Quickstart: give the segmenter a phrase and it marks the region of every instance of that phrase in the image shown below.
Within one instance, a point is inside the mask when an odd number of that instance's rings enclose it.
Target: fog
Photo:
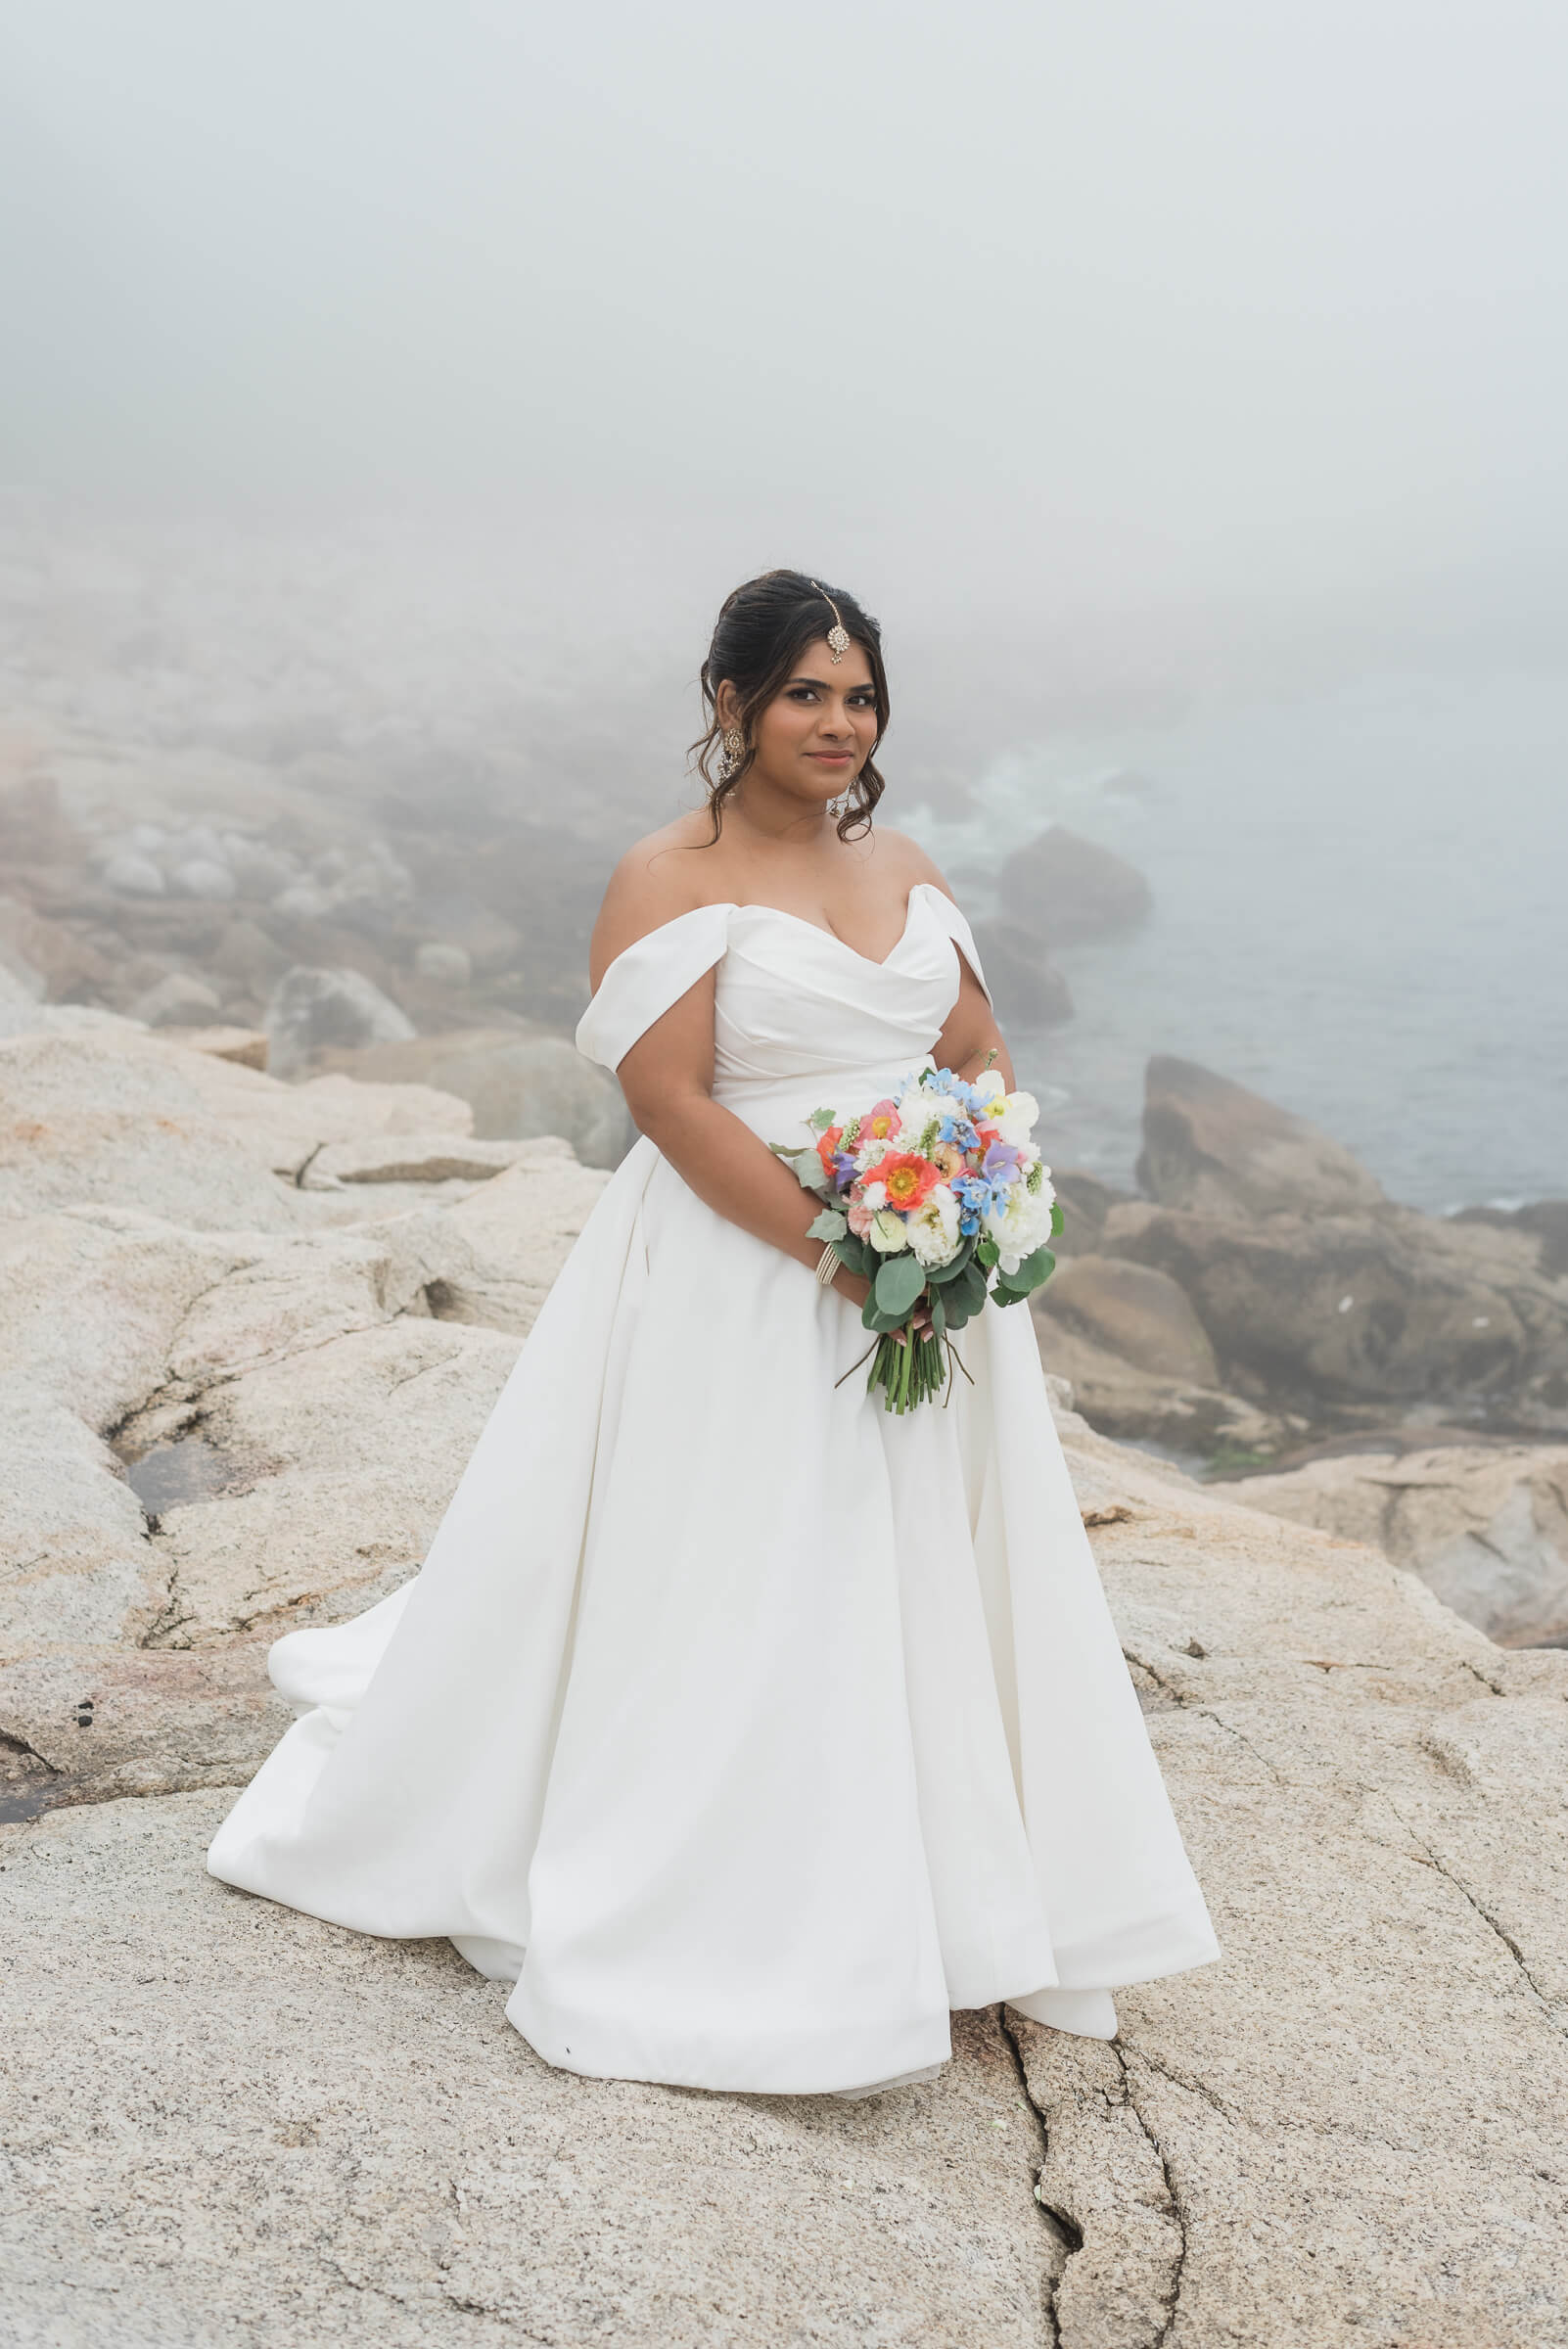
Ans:
[[[738,569],[797,555],[834,571],[906,625],[1121,628],[1131,663],[1176,631],[1191,658],[1246,634],[1253,658],[1308,631],[1338,660],[1368,644],[1538,642],[1555,625],[1565,517],[1564,144],[1559,133],[1568,23],[1554,6],[1396,0],[952,9],[853,1],[816,11],[448,4],[61,0],[7,13],[3,162],[8,245],[7,478],[84,498],[320,516],[385,505],[504,519],[568,558],[572,586],[620,620],[646,593],[695,618]]]
[[[1562,97],[1568,20],[1546,1],[1298,0],[943,8],[852,1],[807,12],[613,2],[579,10],[349,0],[59,0],[7,11],[0,33],[6,692],[28,739],[74,743],[67,802],[105,832],[161,806],[79,779],[83,733],[106,755],[207,744],[345,809],[387,790],[493,800],[611,849],[677,803],[697,666],[718,597],[751,570],[791,561],[853,585],[886,624],[897,711],[887,758],[902,817],[949,852],[982,910],[996,859],[1065,804],[1137,861],[1137,831],[1078,788],[1130,757],[1213,829],[1211,864],[1240,836],[1223,808],[1286,812],[1322,783],[1408,915],[1388,990],[1422,991],[1428,952],[1460,1001],[1540,1001],[1565,982],[1550,910],[1516,895],[1552,852],[1568,715],[1548,682],[1562,656],[1568,495]],[[1415,1192],[1538,1186],[1568,1136],[1479,1107],[1437,1173],[1371,1107],[1396,1081],[1361,1021],[1360,1086],[1340,1084],[1341,1030],[1293,1061],[1287,1033],[1336,941],[1332,867],[1273,917],[1275,999],[1241,1033],[1138,992],[1116,1011],[1123,1087],[1157,1029],[1345,1130]],[[1518,852],[1493,865],[1456,811],[1485,802]],[[1107,1029],[1086,968],[1071,1048],[1092,1058]],[[1551,1032],[1513,1036],[1512,1083],[1537,1088]],[[1278,842],[1256,826],[1241,894],[1271,886]],[[1121,1163],[1130,1108],[1123,1100],[1082,1143]],[[1456,887],[1476,935],[1454,944]]]

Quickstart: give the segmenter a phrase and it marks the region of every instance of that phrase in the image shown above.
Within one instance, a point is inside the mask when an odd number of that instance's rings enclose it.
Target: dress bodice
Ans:
[[[872,961],[822,927],[772,906],[724,903],[694,908],[638,939],[611,963],[576,1032],[578,1048],[613,1070],[653,1023],[716,964],[714,1096],[771,1139],[790,1139],[794,1126],[817,1106],[858,1106],[865,1088],[875,1093],[926,1060],[960,993],[960,953],[985,985],[969,924],[945,892],[924,882],[910,892],[903,933],[883,962]]]

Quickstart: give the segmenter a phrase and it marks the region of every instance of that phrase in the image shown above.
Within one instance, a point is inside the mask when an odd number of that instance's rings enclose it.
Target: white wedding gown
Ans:
[[[643,1138],[609,1182],[536,1320],[417,1578],[352,1623],[286,1635],[270,1651],[273,1681],[301,1713],[216,1834],[208,1865],[225,1882],[372,1935],[448,1936],[480,1970],[516,1981],[506,2013],[544,2059],[583,2074],[759,2092],[853,2091],[927,2070],[949,2054],[948,2012],[1004,1999],[1053,2020],[1052,1986],[1097,1991],[1200,1965],[1218,1955],[1118,1645],[1051,1419],[1028,1309],[987,1310],[957,1341],[968,1369],[948,1401],[894,1417],[850,1370],[867,1343],[857,1312],[795,1262],[712,1212]],[[804,1142],[811,1110],[868,1104],[925,1059],[957,996],[960,950],[981,975],[967,923],[943,892],[914,890],[902,939],[880,966],[807,921],[762,906],[704,906],[661,927],[616,959],[578,1027],[580,1048],[612,1069],[652,1022],[716,964],[715,1096],[765,1140]]]

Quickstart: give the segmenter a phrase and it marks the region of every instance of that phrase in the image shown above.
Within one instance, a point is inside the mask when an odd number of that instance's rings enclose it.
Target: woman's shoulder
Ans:
[[[922,883],[933,886],[950,898],[954,894],[945,877],[925,850],[911,837],[893,828],[878,825],[872,836],[875,853],[890,882],[896,880],[906,893]]]
[[[726,900],[719,894],[721,876],[697,853],[711,835],[707,817],[701,813],[687,813],[637,841],[619,860],[607,887],[590,942],[590,984],[596,988],[604,971],[628,945],[684,914]]]

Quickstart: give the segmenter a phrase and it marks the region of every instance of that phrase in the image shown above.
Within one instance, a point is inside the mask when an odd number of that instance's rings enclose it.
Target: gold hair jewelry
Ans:
[[[831,596],[813,579],[809,583],[814,590],[823,596],[834,616],[834,624],[827,633],[827,640],[833,665],[840,663],[850,646],[851,638],[843,623],[839,609]]]

